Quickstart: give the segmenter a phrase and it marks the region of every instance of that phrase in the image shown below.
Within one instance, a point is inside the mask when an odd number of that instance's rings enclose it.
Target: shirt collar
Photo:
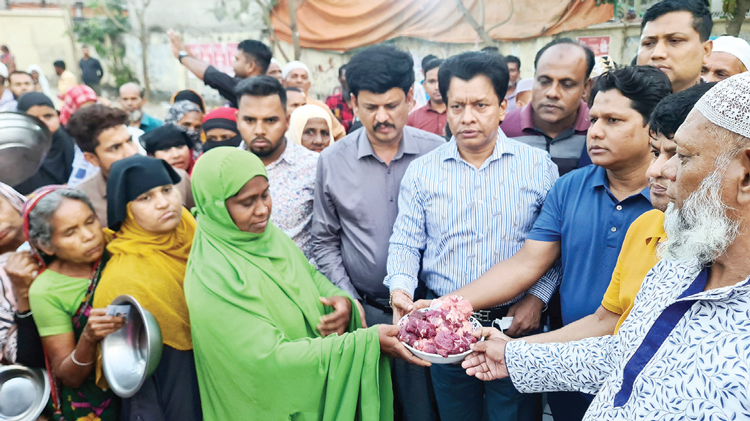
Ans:
[[[432,112],[440,115],[448,113],[447,112],[447,107],[445,111],[441,113],[434,109],[432,106],[430,101],[429,100],[425,108],[425,110],[428,112]]]
[[[415,155],[420,153],[419,147],[415,141],[413,140],[408,128],[405,126],[402,133],[402,138],[399,144],[398,150],[393,160],[397,160],[403,157],[404,154],[410,154]],[[357,140],[358,151],[357,158],[361,159],[367,156],[372,156],[378,160],[382,161],[374,152],[374,151],[367,135],[367,130],[363,128],[360,132]]]
[[[269,164],[266,168],[271,169],[283,161],[290,165],[294,165],[297,163],[299,155],[297,153],[297,149],[302,147],[286,139],[285,149],[281,156],[275,161]]]
[[[589,111],[587,104],[581,101],[577,112],[577,118],[573,127],[576,132],[586,132],[590,126]],[[533,121],[533,111],[532,104],[530,103],[522,107],[520,114],[520,126],[523,131],[528,130],[539,131],[536,127]]]
[[[492,162],[500,159],[504,154],[514,155],[507,140],[508,139],[502,130],[498,128],[497,139],[493,152],[483,164],[482,168]],[[455,136],[453,136],[450,141],[451,146],[446,151],[443,161],[451,159],[458,161],[464,161],[459,152]]]
[[[653,225],[651,231],[647,233],[647,236],[645,240],[646,244],[649,245],[654,241],[658,244],[663,242],[667,240],[666,233],[663,226],[663,211],[661,214],[662,218],[660,219],[661,223]]]
[[[602,167],[596,166],[595,171],[592,178],[593,182],[592,187],[604,187],[609,193],[609,184],[608,180],[606,176],[606,170]],[[638,193],[645,198],[650,202],[650,191],[648,186]]]

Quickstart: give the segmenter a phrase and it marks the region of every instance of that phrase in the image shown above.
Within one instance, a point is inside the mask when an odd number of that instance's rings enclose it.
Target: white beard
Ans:
[[[739,223],[732,220],[727,216],[727,207],[721,200],[722,180],[726,166],[717,165],[716,169],[702,181],[697,191],[693,192],[685,201],[681,209],[677,209],[673,203],[669,203],[665,216],[664,228],[667,234],[667,240],[660,245],[658,251],[660,257],[666,260],[696,260],[705,265],[712,263],[731,245],[739,233]]]

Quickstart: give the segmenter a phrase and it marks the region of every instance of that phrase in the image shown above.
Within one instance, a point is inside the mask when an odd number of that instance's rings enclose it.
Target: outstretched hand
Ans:
[[[392,357],[405,360],[409,363],[425,367],[429,367],[431,363],[417,357],[410,352],[397,337],[397,335],[400,329],[398,326],[381,324],[377,326],[378,330],[381,352]]]
[[[488,381],[505,378],[509,376],[505,360],[505,347],[510,338],[496,329],[486,327],[474,332],[474,336],[479,337],[483,337],[486,339],[472,345],[473,352],[463,361],[462,366],[466,371],[467,375],[475,377],[483,381]]]
[[[175,58],[179,58],[179,52],[183,51],[187,52],[189,56],[192,56],[190,51],[187,48],[182,40],[179,35],[175,33],[172,29],[167,31],[167,35],[170,41],[172,51]]]

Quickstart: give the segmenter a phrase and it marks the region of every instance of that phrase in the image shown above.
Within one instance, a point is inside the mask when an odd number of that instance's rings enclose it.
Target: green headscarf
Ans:
[[[206,421],[250,419],[265,420],[393,420],[393,399],[388,358],[380,354],[377,328],[357,329],[361,322],[354,303],[348,333],[322,338],[316,328],[321,317],[333,310],[320,303],[319,298],[337,295],[352,298],[331,283],[311,265],[289,237],[271,223],[262,235],[239,231],[226,209],[225,200],[237,194],[251,178],[267,175],[262,162],[253,153],[229,147],[218,147],[204,154],[195,165],[192,177],[192,187],[196,205],[194,211],[198,225],[187,269],[184,288],[188,305],[204,417]]]

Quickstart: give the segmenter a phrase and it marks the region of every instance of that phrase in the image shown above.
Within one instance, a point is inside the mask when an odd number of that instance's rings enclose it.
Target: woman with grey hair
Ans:
[[[107,259],[104,234],[100,223],[89,200],[83,192],[56,186],[40,189],[26,205],[23,213],[26,238],[41,266],[42,271],[29,289],[29,301],[48,361],[48,370],[54,379],[52,397],[56,414],[55,419],[76,420],[81,419],[118,420],[120,412],[120,400],[113,392],[97,387],[94,366],[98,344],[108,335],[125,325],[124,317],[106,316],[106,309],[92,309],[93,297]]]

